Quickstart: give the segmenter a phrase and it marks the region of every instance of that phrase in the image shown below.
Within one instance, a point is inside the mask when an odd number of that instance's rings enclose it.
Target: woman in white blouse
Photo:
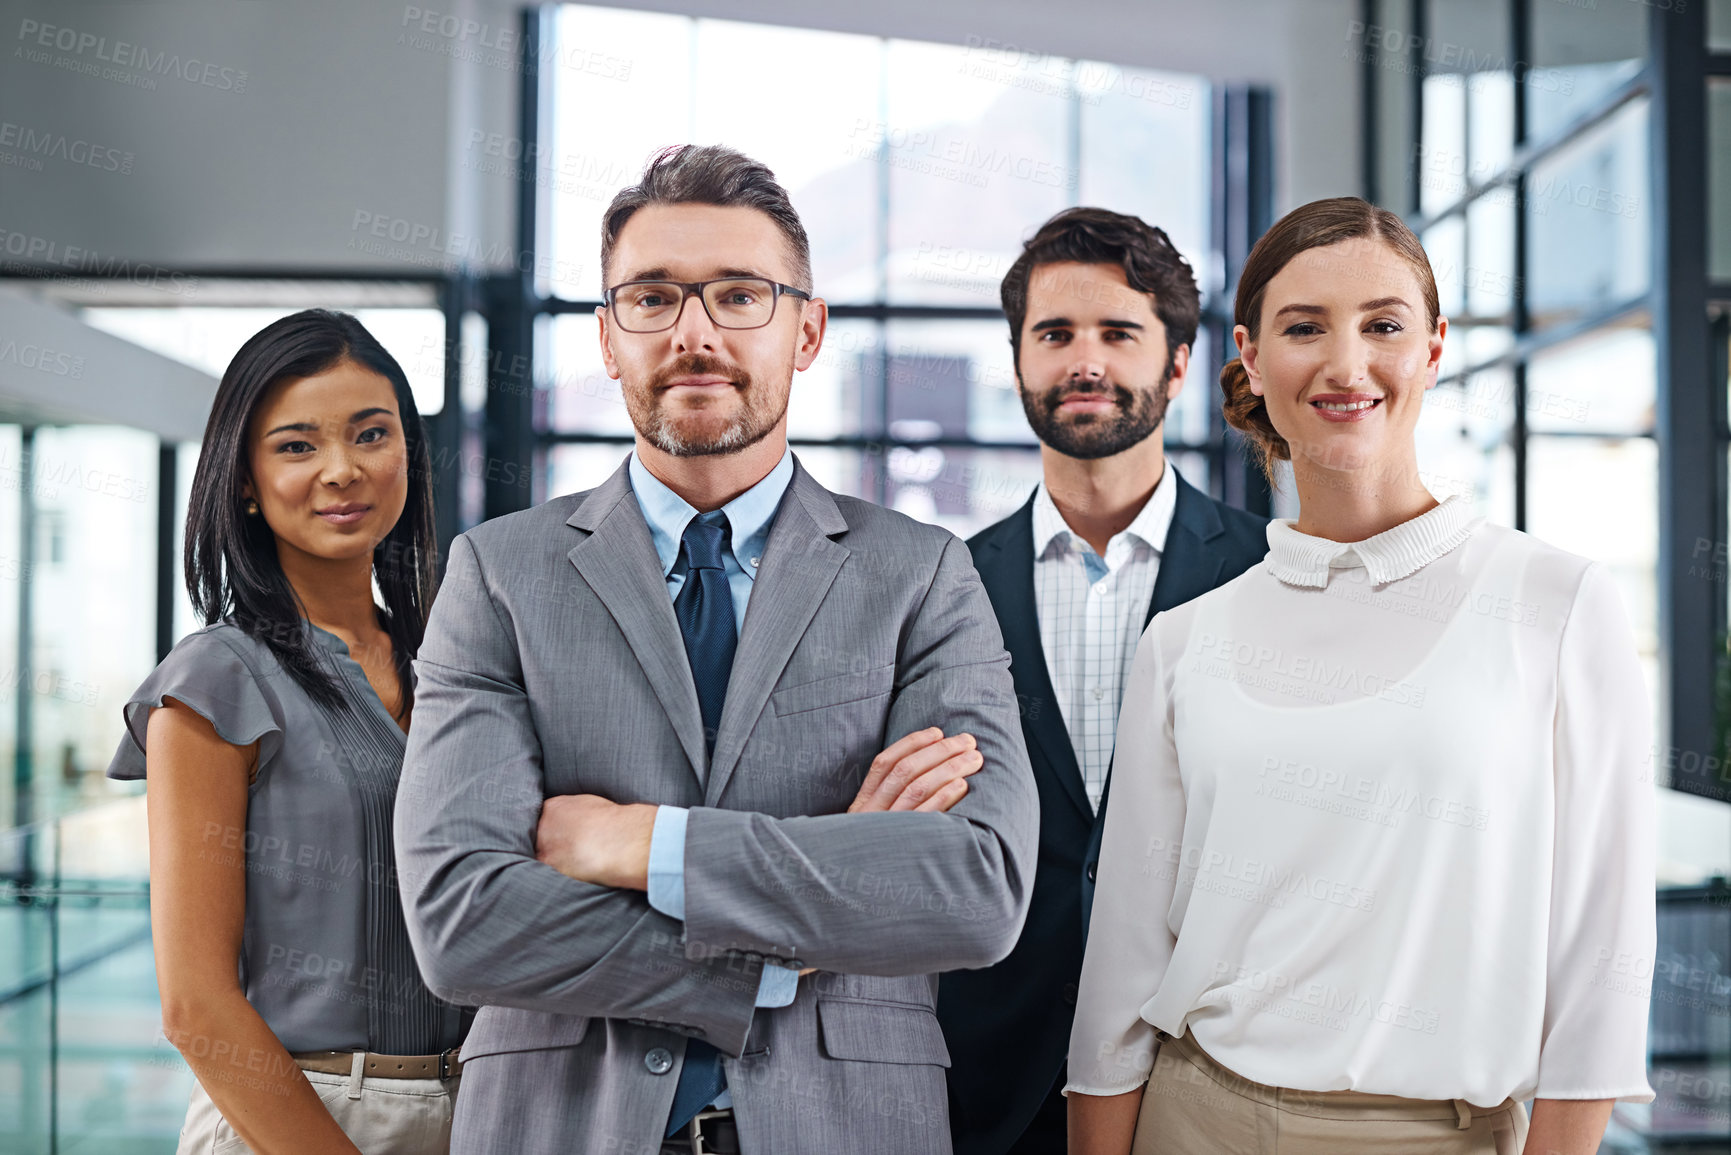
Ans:
[[[1125,695],[1103,851],[1067,1071],[1072,1155],[1174,1153],[1536,1152],[1595,1153],[1613,1100],[1646,1101],[1646,988],[1627,977],[1649,973],[1655,942],[1649,699],[1612,578],[1600,566],[1479,518],[1461,496],[1438,502],[1421,483],[1413,433],[1425,391],[1435,385],[1446,328],[1426,254],[1399,218],[1353,197],[1306,204],[1277,223],[1252,251],[1237,291],[1234,334],[1242,357],[1221,374],[1228,418],[1270,459],[1291,460],[1302,514],[1270,525],[1266,563],[1155,620],[1141,641]]]

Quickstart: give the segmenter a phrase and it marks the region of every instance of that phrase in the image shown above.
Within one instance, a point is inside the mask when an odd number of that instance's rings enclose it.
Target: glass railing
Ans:
[[[100,805],[53,820],[0,832],[0,1151],[22,1155],[153,1155],[173,1152],[193,1080],[189,1069],[160,1031],[160,1010],[150,940],[144,798],[140,796]]]
[[[10,1155],[170,1155],[174,1150],[194,1077],[163,1034],[150,937],[144,798],[139,795],[44,822],[0,832],[0,1151]],[[1651,997],[1650,1079],[1659,1096],[1652,1105],[1619,1105],[1601,1151],[1609,1154],[1731,1149],[1731,889],[1718,879],[1705,886],[1659,891],[1659,947],[1656,960],[1609,960],[1603,979],[1635,997]]]

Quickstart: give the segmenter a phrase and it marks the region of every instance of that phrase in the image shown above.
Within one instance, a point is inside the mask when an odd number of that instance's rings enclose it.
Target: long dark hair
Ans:
[[[313,700],[331,709],[347,709],[337,684],[310,645],[301,621],[304,608],[279,564],[275,536],[263,517],[244,514],[242,486],[251,475],[247,431],[267,391],[281,380],[315,376],[349,360],[388,379],[395,394],[406,444],[409,485],[405,509],[385,539],[373,551],[373,572],[385,603],[380,622],[390,636],[405,707],[413,703],[409,663],[418,650],[435,590],[435,543],[429,442],[409,384],[399,364],[352,314],[310,308],[272,323],[247,340],[227,367],[213,401],[190,494],[184,550],[185,579],[193,607],[207,626],[226,619],[264,643]]]

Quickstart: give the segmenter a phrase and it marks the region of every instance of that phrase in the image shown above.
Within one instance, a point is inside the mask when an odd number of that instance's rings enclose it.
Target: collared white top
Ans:
[[[1645,1048],[1654,939],[1654,852],[1650,701],[1614,582],[1600,566],[1474,516],[1464,498],[1452,498],[1421,516],[1357,544],[1325,541],[1272,522],[1269,558],[1230,583],[1157,617],[1140,644],[1126,691],[1114,781],[1069,1058],[1067,1091],[1119,1095],[1147,1079],[1157,1033],[1190,1030],[1209,1056],[1243,1078],[1309,1091],[1350,1090],[1494,1106],[1508,1097],[1649,1099]]]
[[[1109,540],[1104,559],[1067,526],[1043,483],[1037,488],[1032,509],[1036,614],[1048,672],[1091,804],[1097,811],[1111,766],[1121,695],[1138,640],[1144,629],[1164,546],[1175,508],[1177,487],[1169,461],[1160,482],[1130,525]]]

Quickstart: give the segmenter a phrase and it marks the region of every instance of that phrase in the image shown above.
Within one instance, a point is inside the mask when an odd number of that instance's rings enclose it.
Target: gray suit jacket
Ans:
[[[712,760],[707,766],[697,696],[649,532],[622,468],[600,487],[486,523],[456,538],[417,663],[417,700],[395,812],[397,856],[410,936],[429,987],[446,1000],[483,1006],[466,1041],[453,1151],[653,1154],[668,1116],[687,1037],[702,1037],[720,1050],[748,1155],[949,1152],[944,1044],[934,1010],[938,971],[993,964],[1016,943],[1032,888],[1038,807],[1001,634],[966,547],[947,532],[824,489],[798,467],[774,522],[747,610]],[[686,836],[686,921],[653,911],[643,893],[579,883],[534,860],[534,833],[543,796],[573,793],[692,808]],[[985,763],[964,800],[947,814],[844,814],[876,753],[891,740],[931,724],[976,735]],[[801,979],[792,1006],[753,1010],[763,961],[819,970]]]

